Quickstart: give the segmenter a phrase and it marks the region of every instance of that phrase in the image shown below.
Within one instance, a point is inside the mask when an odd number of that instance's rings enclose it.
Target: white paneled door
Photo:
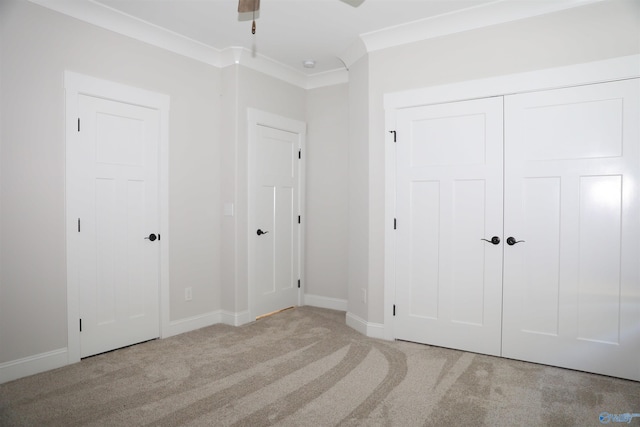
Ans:
[[[300,152],[304,129],[302,124],[267,115],[272,120],[258,121],[251,124],[252,170],[253,181],[251,195],[251,220],[249,234],[252,256],[250,280],[252,313],[256,317],[299,304],[300,254],[300,233],[299,229],[300,201]]]
[[[640,380],[640,189],[640,85],[637,79],[400,110],[397,114],[397,234],[395,338],[409,340],[626,378]]]
[[[160,252],[158,175],[159,135],[159,114],[157,110],[79,94],[79,117],[77,146],[71,148],[78,182],[74,184],[78,217],[78,277],[80,301],[81,332],[80,336],[81,358],[95,354],[159,337],[159,260]]]
[[[397,145],[397,275],[395,332],[396,338],[496,355],[500,355],[502,287],[502,244],[496,241],[502,239],[502,190],[503,98],[484,99],[400,110],[397,117],[399,141]]]
[[[523,242],[505,247],[504,294],[503,356],[615,376],[640,380],[640,281],[639,270],[640,218],[638,182],[640,175],[639,90],[638,79],[557,90],[509,96],[505,100],[505,234]]]

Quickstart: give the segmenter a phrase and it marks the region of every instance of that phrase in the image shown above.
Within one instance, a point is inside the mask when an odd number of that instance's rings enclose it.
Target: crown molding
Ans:
[[[307,76],[307,80],[306,89],[314,89],[322,87],[340,84],[348,83],[349,79],[349,74],[347,69],[339,69],[335,70],[332,70]]]
[[[255,54],[246,48],[238,47],[231,47],[220,50],[163,28],[91,0],[84,1],[70,0],[28,0],[33,3],[46,8],[117,33],[198,61],[220,68],[234,64],[238,64],[305,89],[324,86],[346,82],[348,78],[343,70],[338,70],[312,75],[308,75],[263,55]]]
[[[35,4],[97,26],[198,61],[220,68],[235,64],[239,64],[305,89],[309,89],[348,82],[348,68],[368,53],[383,49],[428,39],[555,12],[606,0],[543,0],[533,1],[499,0],[483,5],[364,34],[345,51],[340,57],[346,68],[315,74],[307,74],[260,54],[255,54],[246,48],[232,47],[220,50],[163,28],[91,0],[82,1],[72,0],[27,0]]]
[[[534,1],[496,0],[496,1],[462,10],[432,17],[360,35],[361,40],[354,43],[341,57],[348,68],[363,56],[368,53],[388,48],[434,38],[463,32],[499,24],[521,20],[585,5],[600,2],[605,0],[544,0]]]
[[[361,36],[345,51],[340,56],[341,61],[344,63],[347,70],[361,58],[365,56],[368,52],[367,47],[364,42]]]
[[[219,66],[221,52],[217,49],[176,33],[95,2],[91,1],[63,0],[28,0],[32,3],[94,25],[132,38],[163,49],[210,65]]]
[[[348,72],[344,69],[333,70],[315,74],[308,75],[263,55],[257,54],[243,47],[229,47],[221,51],[221,59],[219,67],[223,68],[233,65],[240,65],[246,67],[305,89],[311,89],[348,82]]]
[[[303,73],[288,66],[263,55],[255,53],[243,47],[230,47],[222,50],[221,60],[218,66],[222,68],[235,64],[243,66],[273,77],[302,88],[306,88],[307,82],[307,76]]]

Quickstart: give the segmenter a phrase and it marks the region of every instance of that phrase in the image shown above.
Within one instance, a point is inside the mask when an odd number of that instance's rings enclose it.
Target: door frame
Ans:
[[[79,282],[76,273],[77,269],[76,260],[73,254],[77,249],[74,243],[74,237],[77,232],[77,215],[73,215],[77,196],[74,192],[72,183],[78,179],[72,166],[74,159],[71,147],[78,139],[79,95],[86,95],[153,109],[159,111],[159,154],[158,177],[160,220],[160,232],[162,236],[162,243],[160,247],[159,296],[159,314],[160,338],[166,336],[169,330],[169,260],[168,189],[169,109],[170,103],[170,96],[69,71],[64,71],[65,106],[65,209],[67,276],[67,331],[68,335],[67,352],[69,364],[80,361],[81,353],[79,323],[80,315]]]
[[[396,125],[396,113],[401,109],[482,98],[564,88],[640,77],[640,55],[632,55],[612,59],[568,66],[462,82],[384,94],[385,124],[385,202],[384,223],[387,225],[384,232],[384,263],[385,271],[384,282],[383,325],[382,338],[393,341],[395,337],[393,314],[395,301],[396,280],[396,240],[393,226],[396,209],[396,158],[394,141]],[[402,135],[397,135],[399,144],[402,140]]]
[[[255,185],[255,171],[257,170],[255,162],[255,153],[258,136],[257,126],[264,126],[299,134],[298,144],[302,154],[299,159],[298,180],[298,212],[302,219],[298,231],[298,271],[301,284],[298,289],[297,306],[301,305],[304,286],[304,263],[305,227],[303,226],[305,217],[305,165],[306,139],[306,123],[293,119],[253,108],[247,108],[248,141],[248,196],[247,247],[248,251],[247,268],[248,301],[249,313],[251,321],[255,320],[257,315],[254,302],[255,286],[254,270],[256,245],[253,230],[256,230],[256,217],[253,196],[256,190]]]

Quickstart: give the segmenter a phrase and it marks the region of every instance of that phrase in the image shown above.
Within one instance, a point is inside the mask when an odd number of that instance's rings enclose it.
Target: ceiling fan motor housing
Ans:
[[[239,0],[238,9],[238,13],[242,13],[255,12],[259,10],[260,6],[260,0]]]

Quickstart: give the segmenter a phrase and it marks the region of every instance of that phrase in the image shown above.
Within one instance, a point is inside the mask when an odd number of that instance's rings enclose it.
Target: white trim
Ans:
[[[207,313],[169,322],[169,327],[165,334],[163,334],[163,338],[166,338],[184,333],[221,323],[222,323],[222,311],[216,311]]]
[[[384,99],[384,108],[388,110],[457,101],[507,95],[541,90],[545,90],[625,79],[637,77],[640,73],[640,55],[631,55],[623,57],[555,68],[482,79],[385,94]]]
[[[397,145],[393,140],[393,135],[390,131],[395,131],[396,127],[396,114],[395,110],[385,110],[385,179],[385,201],[384,224],[391,225],[396,217],[396,149]],[[383,325],[391,325],[384,328],[384,339],[391,340],[394,338],[393,327],[393,306],[395,302],[395,288],[396,266],[395,257],[396,239],[396,232],[393,227],[387,226],[385,229],[384,266],[383,315]]]
[[[342,311],[347,311],[348,302],[344,299],[333,298],[309,294],[304,294],[304,305],[335,310]]]
[[[298,202],[298,210],[301,220],[298,225],[298,278],[299,282],[298,295],[298,305],[303,305],[304,292],[306,288],[306,271],[305,267],[306,251],[306,223],[307,219],[306,210],[306,161],[307,151],[306,147],[307,127],[307,123],[294,120],[289,124],[296,127],[290,127],[289,130],[297,130],[299,133],[299,145],[300,153],[298,176],[299,176],[298,183],[299,187]]]
[[[344,79],[343,70],[336,70],[315,75],[307,75],[303,72],[266,56],[254,53],[243,47],[229,47],[221,50],[135,17],[103,4],[90,1],[65,1],[61,2],[46,0],[28,0],[33,3],[88,23],[117,33],[165,50],[220,68],[235,64],[239,64],[305,89],[342,83]]]
[[[65,189],[67,188],[69,180],[73,178],[73,172],[70,168],[71,162],[68,148],[77,137],[78,96],[84,94],[133,104],[158,110],[160,114],[159,192],[160,204],[160,231],[162,238],[160,248],[160,320],[160,338],[165,337],[170,327],[169,309],[169,248],[170,244],[168,206],[168,175],[169,137],[168,128],[170,101],[169,96],[92,77],[69,71],[64,71],[65,109],[66,179]],[[66,195],[67,290],[68,364],[80,361],[80,334],[77,321],[80,317],[79,296],[79,286],[77,277],[72,273],[78,270],[73,263],[75,258],[70,255],[75,249],[73,245],[76,220],[70,213],[73,207],[73,202],[67,190]]]
[[[248,161],[247,180],[248,184],[247,241],[247,274],[249,311],[252,319],[261,314],[255,312],[253,297],[253,278],[254,246],[255,214],[253,210],[252,198],[255,193],[255,185],[253,173],[257,169],[254,164],[255,160],[254,154],[257,137],[257,126],[262,125],[276,129],[284,130],[298,135],[299,148],[303,154],[299,164],[298,177],[298,213],[305,222],[305,183],[306,135],[307,125],[303,122],[253,108],[247,108]],[[298,239],[298,272],[299,278],[304,284],[305,234],[304,223],[299,226]],[[297,304],[302,305],[302,289],[298,288]]]
[[[162,238],[160,248],[160,322],[160,338],[165,338],[165,331],[168,331],[170,322],[170,290],[169,281],[170,275],[169,268],[170,260],[169,255],[170,241],[169,214],[169,132],[170,110],[170,97],[166,95],[161,95],[161,99],[157,100],[162,103],[156,105],[159,106],[160,120],[160,131],[159,176],[160,218],[160,231]]]
[[[221,323],[228,325],[235,326],[241,326],[255,321],[255,317],[252,317],[250,312],[248,310],[241,312],[236,313],[225,311],[221,311]]]
[[[150,23],[99,3],[91,1],[62,1],[40,0],[28,0],[38,5],[94,25],[160,48],[210,65],[219,66],[220,60],[220,50],[182,35]]]
[[[361,40],[356,43],[340,57],[349,67],[365,54],[384,49],[435,38],[473,30],[494,25],[521,20],[602,1],[604,0],[565,0],[543,1],[527,1],[498,0],[466,9],[443,14],[359,35]]]
[[[252,318],[249,311],[245,311],[237,313],[230,312],[222,310],[215,311],[182,319],[171,321],[165,333],[162,338],[166,338],[217,324],[224,324],[234,326],[240,326],[252,322],[256,318]]]
[[[407,91],[385,94],[384,99],[386,130],[395,130],[397,110],[405,108],[471,99],[482,98],[584,85],[640,77],[640,54],[606,60],[556,68],[457,83]],[[395,262],[396,252],[394,236],[387,231],[385,235],[384,321],[383,328],[384,339],[394,339],[392,310],[395,296]],[[395,178],[395,150],[387,148],[385,152],[385,220],[389,223],[395,216],[396,185]]]
[[[238,64],[302,88],[306,88],[307,82],[307,77],[304,73],[261,54],[254,54],[249,50],[243,47],[230,47],[223,50],[220,63],[221,68],[235,64]]]
[[[305,87],[307,89],[312,89],[329,86],[348,83],[349,77],[348,70],[344,69],[337,69],[339,70],[328,71],[321,73],[314,74],[307,77],[307,83]]]
[[[62,348],[3,363],[0,364],[0,384],[17,379],[43,372],[65,366],[68,362],[67,348]]]
[[[315,74],[307,75],[300,71],[260,54],[254,54],[246,48],[240,47],[230,47],[222,50],[220,65],[222,68],[233,65],[241,65],[304,89],[311,89],[344,83],[348,83],[348,72],[344,69],[333,70]]]
[[[353,43],[341,54],[339,56],[340,60],[344,63],[346,68],[348,69],[360,59],[368,54],[367,47],[364,43],[361,36]]]
[[[500,0],[462,10],[456,11],[369,33],[360,35],[369,53],[391,47],[444,36],[499,24],[516,21],[556,12],[604,0],[565,0],[543,1],[515,1]]]
[[[385,325],[377,323],[368,322],[356,315],[350,312],[346,312],[346,324],[350,327],[354,329],[362,334],[372,338],[382,339],[386,339],[385,329]]]
[[[233,63],[240,64],[306,89],[342,83],[342,76],[338,80],[326,76],[310,75],[263,55],[253,55],[251,51],[243,47],[216,48],[135,17],[103,4],[92,1],[70,1],[28,0],[32,3],[151,45],[201,62],[221,68]],[[497,0],[482,5],[363,34],[347,49],[339,56],[348,68],[369,52],[489,26],[524,19],[602,1],[604,0],[565,0],[520,2],[509,0]],[[341,68],[326,73],[336,72],[340,76]]]

